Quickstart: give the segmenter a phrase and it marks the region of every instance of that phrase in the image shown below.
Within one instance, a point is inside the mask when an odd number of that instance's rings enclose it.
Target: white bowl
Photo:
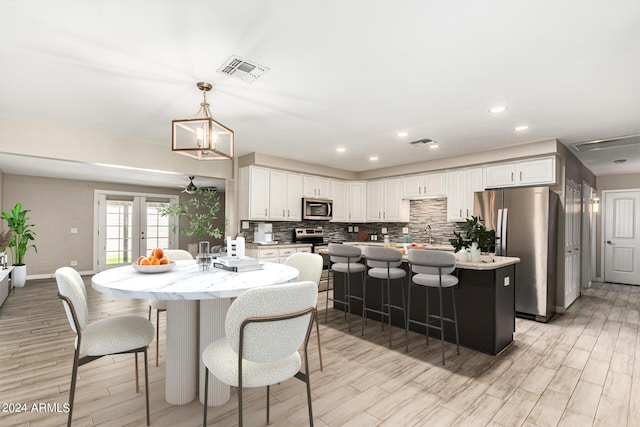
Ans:
[[[154,266],[150,265],[143,265],[131,264],[136,271],[147,274],[160,273],[166,272],[172,270],[176,265],[174,261],[171,260],[169,264],[157,265]]]

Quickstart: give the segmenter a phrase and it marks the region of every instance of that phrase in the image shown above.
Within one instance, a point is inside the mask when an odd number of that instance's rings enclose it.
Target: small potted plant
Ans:
[[[24,262],[24,257],[28,249],[32,247],[37,254],[37,247],[31,242],[35,240],[35,233],[32,228],[33,224],[28,223],[29,219],[27,215],[29,211],[23,209],[21,203],[17,203],[10,212],[2,212],[2,218],[6,220],[9,228],[12,232],[12,237],[9,246],[12,256],[13,269],[12,274],[13,287],[23,287],[26,282],[26,266]]]
[[[456,254],[456,258],[460,261],[468,261],[468,255],[467,250],[470,244],[469,240],[465,239],[460,232],[453,231],[455,237],[449,240],[450,244],[454,247],[454,250]]]
[[[450,240],[450,243],[455,247],[465,245],[465,248],[469,249],[470,257],[472,262],[479,262],[481,252],[491,252],[491,250],[495,248],[495,243],[497,239],[495,230],[488,230],[483,223],[480,217],[471,216],[471,217],[467,219],[464,228],[464,238],[461,233],[455,232],[454,233],[455,238]]]

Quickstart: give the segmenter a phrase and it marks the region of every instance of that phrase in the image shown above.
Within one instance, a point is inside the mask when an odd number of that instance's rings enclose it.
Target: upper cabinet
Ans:
[[[403,198],[408,199],[416,199],[434,197],[442,197],[446,196],[447,173],[443,172],[437,173],[407,176],[403,179],[404,184],[403,189]]]
[[[538,185],[551,185],[556,183],[555,175],[555,157],[519,161],[486,166],[484,170],[485,184],[486,188],[493,188],[519,186]]]
[[[333,203],[332,222],[347,222],[349,206],[349,202],[347,192],[347,181],[331,180],[331,191]]]
[[[332,222],[365,222],[366,200],[366,186],[364,182],[350,182],[338,180],[331,180],[331,192],[333,203],[333,217]]]
[[[330,179],[316,176],[304,175],[303,178],[303,196],[310,198],[318,198],[329,199],[331,194],[330,189],[331,188]]]
[[[447,220],[453,222],[463,222],[470,216],[474,215],[474,192],[484,190],[483,179],[483,171],[481,167],[448,171],[447,176]]]
[[[376,181],[371,181],[367,182],[366,199],[367,201],[366,222],[409,222],[409,200],[402,200],[403,192],[403,178],[395,178]]]
[[[301,221],[302,175],[283,171],[253,166],[240,168],[239,177],[240,193],[239,202],[240,219],[251,220]]]

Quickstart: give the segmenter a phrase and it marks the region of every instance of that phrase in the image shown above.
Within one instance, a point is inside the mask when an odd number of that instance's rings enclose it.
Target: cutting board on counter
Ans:
[[[368,240],[369,233],[368,230],[359,230],[356,237],[356,241],[363,242]]]

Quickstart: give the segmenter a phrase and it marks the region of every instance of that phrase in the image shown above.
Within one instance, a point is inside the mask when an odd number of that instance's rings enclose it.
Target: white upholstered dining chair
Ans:
[[[86,290],[83,280],[77,271],[69,267],[63,267],[56,270],[55,274],[58,290],[58,297],[62,299],[66,314],[72,330],[76,333],[74,358],[70,388],[68,421],[66,425],[71,426],[78,367],[104,356],[118,354],[135,353],[136,387],[138,393],[138,362],[137,353],[144,352],[146,408],[146,417],[147,427],[150,423],[147,348],[154,338],[154,328],[150,321],[138,316],[126,316],[112,317],[89,323],[89,315]]]
[[[156,361],[155,366],[159,367],[159,318],[160,312],[166,312],[167,308],[167,301],[152,299],[149,301],[148,320],[151,320],[152,309],[156,309]],[[194,260],[193,256],[187,251],[179,249],[167,249],[162,252],[172,261],[187,260]]]
[[[291,254],[285,261],[285,265],[291,266],[297,269],[299,272],[298,281],[314,281],[318,287],[322,275],[323,265],[323,259],[321,255],[317,254],[302,252]],[[321,344],[320,338],[318,317],[316,315],[315,319],[317,339],[319,356],[320,370],[323,371]]]
[[[313,426],[313,420],[307,350],[308,342],[316,313],[317,293],[317,284],[311,281],[305,281],[250,289],[241,295],[230,305],[225,322],[225,338],[217,340],[206,347],[202,354],[202,360],[205,366],[205,386],[203,426],[207,425],[208,390],[209,372],[224,383],[237,387],[239,427],[243,426],[242,403],[242,387],[267,387],[267,424],[269,424],[269,386],[294,377],[306,382],[310,426]],[[302,363],[298,350],[303,347],[305,364],[304,373],[301,369]]]

